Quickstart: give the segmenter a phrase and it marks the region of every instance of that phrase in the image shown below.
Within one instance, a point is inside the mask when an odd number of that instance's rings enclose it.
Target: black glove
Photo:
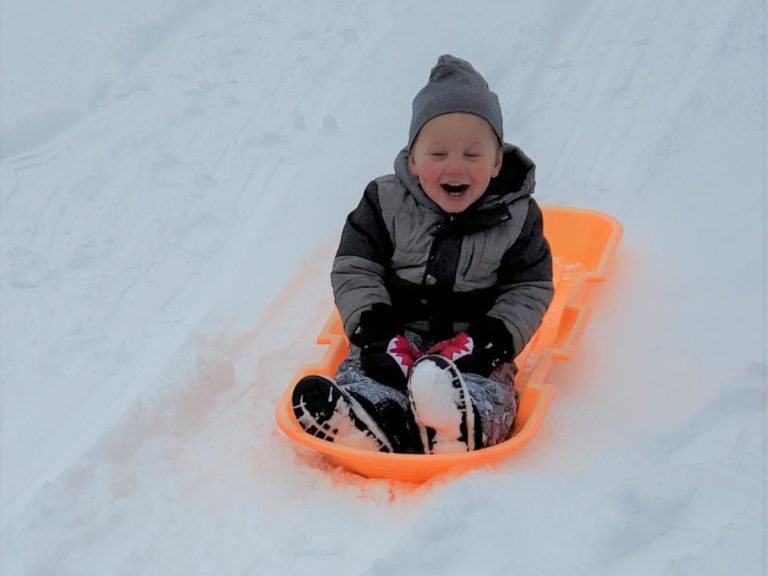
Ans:
[[[513,340],[503,321],[497,318],[487,316],[472,324],[466,332],[472,341],[472,351],[455,360],[455,364],[462,373],[472,373],[487,377],[502,363],[512,361],[514,357],[514,345]]]
[[[364,373],[371,378],[381,383],[400,390],[405,390],[409,372],[415,361],[421,354],[411,346],[407,339],[402,335],[403,329],[402,324],[398,320],[391,306],[386,304],[376,304],[371,308],[361,314],[359,326],[352,337],[352,341],[361,348],[361,366]]]

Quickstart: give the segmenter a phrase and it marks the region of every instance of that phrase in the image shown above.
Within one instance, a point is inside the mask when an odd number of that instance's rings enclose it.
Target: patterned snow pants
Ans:
[[[483,447],[491,446],[505,440],[509,437],[518,406],[517,393],[514,388],[515,365],[511,362],[502,365],[488,378],[473,373],[463,374],[466,385],[481,422]],[[406,413],[410,413],[409,401],[405,393],[368,377],[361,369],[360,349],[351,344],[348,356],[339,367],[335,376],[337,384],[355,396],[364,398],[373,406],[396,403]],[[425,341],[414,333],[408,332],[404,335],[417,350],[427,350],[433,343]],[[374,419],[381,415],[371,414]]]

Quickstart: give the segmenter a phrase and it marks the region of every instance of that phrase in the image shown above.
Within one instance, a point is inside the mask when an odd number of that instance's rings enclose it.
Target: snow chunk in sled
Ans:
[[[535,436],[541,427],[555,392],[555,387],[545,381],[554,361],[569,360],[586,326],[589,316],[588,300],[590,284],[603,282],[610,262],[616,253],[622,234],[622,226],[615,218],[595,210],[556,206],[543,206],[544,232],[550,244],[553,256],[554,297],[540,327],[525,349],[515,360],[520,370],[514,384],[520,394],[520,405],[510,438],[496,445],[471,452],[421,455],[374,452],[343,446],[317,438],[305,432],[297,422],[292,409],[291,396],[295,383],[307,375],[316,374],[333,377],[337,368],[346,357],[349,345],[338,314],[334,309],[317,339],[317,344],[326,348],[320,363],[302,366],[279,401],[276,415],[278,426],[291,440],[321,453],[332,462],[364,476],[420,483],[444,472],[458,472],[492,463],[523,447]]]

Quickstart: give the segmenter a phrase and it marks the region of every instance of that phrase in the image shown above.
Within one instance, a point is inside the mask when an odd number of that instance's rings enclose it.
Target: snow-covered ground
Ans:
[[[462,2],[244,0],[206,1],[3,0],[0,6],[0,373],[2,389],[0,572],[4,575],[422,574],[547,575],[766,575],[766,6],[764,1],[569,0]],[[330,307],[329,266],[341,226],[370,178],[388,172],[407,135],[411,101],[439,54],[449,52],[471,60],[502,98],[507,137],[538,162],[538,201],[596,208],[617,216],[625,226],[624,240],[608,283],[593,293],[595,312],[575,358],[552,372],[558,394],[541,432],[524,450],[495,466],[419,486],[361,479],[297,448],[275,429],[274,406],[298,365],[317,356],[313,341]]]

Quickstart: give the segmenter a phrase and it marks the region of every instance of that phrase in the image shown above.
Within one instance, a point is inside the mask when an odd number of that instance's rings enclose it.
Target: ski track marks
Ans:
[[[301,168],[328,161],[326,147],[339,130],[337,108],[349,92],[328,85],[335,76],[317,62],[327,62],[342,78],[356,74],[390,28],[376,24],[370,31],[359,25],[365,6],[356,3],[322,30],[313,26],[316,8],[297,2],[285,4],[278,13],[233,5],[231,10],[200,4],[166,28],[162,20],[154,24],[167,35],[137,31],[129,54],[116,64],[125,75],[111,85],[108,98],[74,125],[50,136],[42,148],[4,160],[1,171],[3,211],[0,238],[4,258],[0,270],[3,342],[2,361],[3,396],[3,467],[15,473],[2,475],[3,515],[16,514],[46,479],[75,460],[112,421],[153,388],[169,359],[246,266],[265,271],[271,280],[241,287],[251,293],[247,306],[256,309],[270,298],[299,262],[297,249],[275,268],[274,255],[264,249],[265,240],[276,246],[301,230],[305,251],[327,233],[327,223],[317,219],[305,222],[314,202],[321,206],[326,190],[320,187],[312,198],[304,192],[318,183]],[[191,57],[190,45],[210,44],[201,61]],[[36,333],[56,333],[43,348],[36,344]],[[22,438],[33,440],[38,449],[32,456],[23,447]],[[290,209],[303,203],[304,214],[291,215]],[[220,20],[218,28],[207,25],[206,19]],[[137,363],[142,367],[136,373],[125,370]],[[283,42],[290,42],[294,50],[282,50]]]
[[[648,195],[643,185],[659,160],[665,156],[664,141],[658,137],[674,130],[676,117],[686,108],[706,68],[711,62],[733,20],[743,13],[746,4],[740,0],[723,1],[711,10],[701,11],[695,1],[669,3],[637,3],[621,0],[613,3],[589,2],[555,12],[550,28],[543,33],[550,35],[549,49],[518,105],[518,129],[530,140],[540,167],[541,188],[558,197],[568,198],[578,191],[580,201],[586,205],[602,204],[620,212],[621,206],[612,206],[617,192],[632,181],[634,194]],[[560,126],[561,142],[546,141],[539,145],[539,139],[553,133],[548,127]],[[541,106],[545,101],[548,115],[543,116]],[[666,62],[663,67],[657,66],[660,58]],[[527,118],[534,122],[529,131]]]

